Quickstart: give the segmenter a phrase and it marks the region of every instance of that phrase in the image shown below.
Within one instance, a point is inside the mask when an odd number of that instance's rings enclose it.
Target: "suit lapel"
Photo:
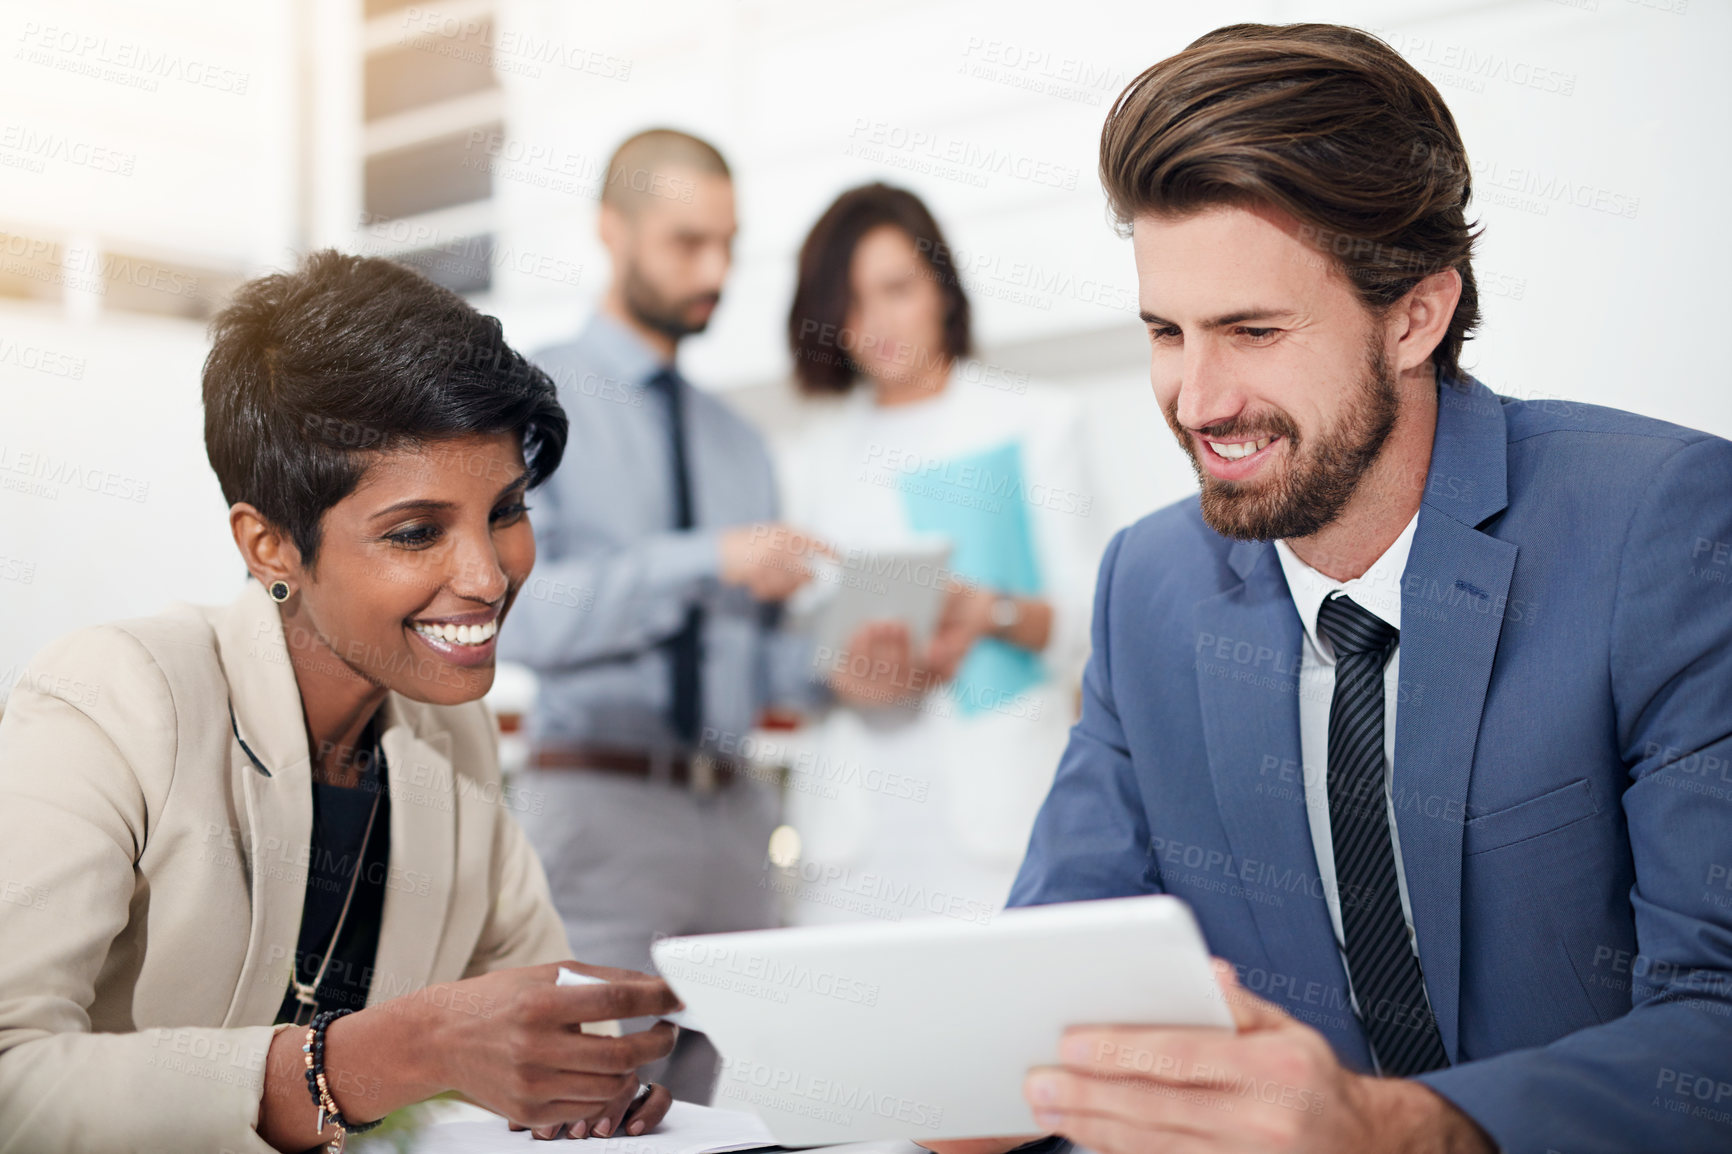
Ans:
[[[240,597],[216,617],[215,625],[220,655],[229,689],[232,718],[231,775],[244,806],[242,839],[247,848],[250,873],[251,916],[248,947],[224,1026],[268,1023],[275,1019],[292,973],[305,895],[307,857],[312,822],[311,771],[299,694],[276,606],[258,583],[249,581]]]
[[[300,697],[276,605],[256,582],[249,582],[241,596],[215,618],[219,648],[228,683],[235,735],[231,743],[231,773],[245,810],[242,837],[248,849],[252,906],[248,948],[224,1025],[236,1026],[274,1021],[293,971],[306,890],[307,864],[312,825],[312,781]],[[369,1004],[422,987],[432,975],[455,877],[456,801],[448,735],[434,726],[427,738],[416,727],[427,722],[425,709],[389,693],[381,717],[391,801],[391,845],[386,895]]]
[[[424,725],[429,710],[392,694],[386,700],[382,738],[391,800],[390,864],[378,947],[368,1001],[369,1006],[427,985],[434,973],[453,888],[456,859],[457,797],[449,737],[442,729]],[[430,730],[425,737],[417,726]]]
[[[1301,764],[1298,685],[1302,628],[1271,543],[1235,542],[1228,559],[1243,583],[1195,605],[1196,675],[1210,770],[1217,802],[1233,854],[1241,865],[1251,860],[1267,863],[1275,870],[1318,874],[1300,776],[1298,788],[1269,788],[1294,781],[1267,771],[1273,765],[1290,771]],[[1300,987],[1307,981],[1322,980],[1345,992],[1346,980],[1324,901],[1310,899],[1315,889],[1308,884],[1279,903],[1249,901],[1273,974]],[[1331,1014],[1321,1028],[1341,1054],[1361,1054],[1360,1066],[1370,1065],[1362,1034],[1345,1014]]]
[[[1507,507],[1507,441],[1501,401],[1484,386],[1468,377],[1465,391],[1443,386],[1425,497],[1403,580],[1400,679],[1393,774],[1397,821],[1405,875],[1426,986],[1450,1060],[1459,1061],[1462,845],[1465,810],[1481,715],[1498,644],[1518,547],[1478,531],[1478,526]]]

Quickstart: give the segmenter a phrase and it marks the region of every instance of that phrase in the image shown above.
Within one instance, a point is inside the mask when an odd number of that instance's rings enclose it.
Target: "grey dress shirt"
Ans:
[[[577,340],[542,351],[535,359],[555,380],[571,429],[559,470],[527,498],[539,557],[500,634],[500,657],[534,668],[541,684],[530,722],[531,741],[592,744],[644,750],[673,750],[678,744],[669,722],[671,675],[665,641],[681,628],[689,605],[704,607],[701,746],[726,745],[747,734],[764,704],[811,707],[827,696],[814,671],[811,641],[779,630],[780,609],[719,581],[719,531],[779,516],[772,463],[760,435],[723,403],[681,380],[695,528],[678,531],[666,397],[645,385],[664,365],[645,343],[620,323],[598,311]]]

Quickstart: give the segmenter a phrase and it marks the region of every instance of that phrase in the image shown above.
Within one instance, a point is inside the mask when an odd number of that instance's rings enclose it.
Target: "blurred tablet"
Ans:
[[[869,621],[898,620],[907,623],[913,645],[917,651],[926,645],[943,609],[953,544],[948,537],[929,536],[893,548],[851,549],[838,560],[818,556],[812,561],[813,579],[788,601],[793,627],[809,633],[818,647],[834,652],[845,651],[858,628]]]
[[[1017,909],[994,914],[988,922],[938,917],[913,921],[796,928],[662,939],[653,948],[654,962],[723,1057],[714,1106],[755,1111],[783,1145],[810,1145],[884,1138],[930,1139],[1039,1133],[1021,1089],[1028,1068],[1055,1063],[1060,1035],[1068,1025],[1113,1023],[1230,1027],[1232,1019],[1213,976],[1203,938],[1187,905],[1172,896],[1148,896]]]

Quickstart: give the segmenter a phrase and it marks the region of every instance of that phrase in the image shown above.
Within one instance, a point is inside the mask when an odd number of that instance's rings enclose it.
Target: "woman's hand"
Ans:
[[[442,1083],[542,1138],[646,1132],[661,1121],[672,1099],[667,1089],[658,1086],[638,1100],[638,1068],[671,1052],[678,1029],[663,1021],[647,1030],[618,1037],[584,1034],[583,1023],[661,1015],[681,1005],[663,980],[636,971],[563,963],[567,967],[607,980],[609,985],[557,986],[559,963],[494,972],[414,994],[434,1007],[427,1043],[441,1053]]]
[[[636,1101],[639,1067],[669,1054],[678,1031],[670,1022],[622,1038],[583,1034],[583,1023],[665,1014],[680,1004],[663,980],[633,971],[563,963],[571,968],[608,980],[609,985],[557,986],[558,963],[500,971],[416,991],[337,1019],[326,1032],[325,1064],[333,1094],[344,1116],[360,1124],[451,1089],[546,1138],[562,1133],[642,1133],[660,1123],[672,1099],[661,1086]],[[302,1028],[278,1029],[266,1056],[266,1081],[256,1127],[262,1139],[280,1151],[303,1150],[336,1137],[334,1124],[316,1129],[319,1116],[307,1093]]]
[[[581,1140],[590,1135],[605,1138],[617,1133],[640,1135],[654,1128],[665,1116],[672,1102],[671,1093],[666,1087],[658,1084],[644,1084],[641,1097],[635,1089],[615,1100],[603,1115],[592,1123],[582,1120],[557,1126],[534,1128],[512,1121],[508,1127],[515,1132],[531,1128],[535,1138],[545,1140],[563,1137]]]
[[[994,594],[978,585],[955,582],[948,589],[945,603],[925,657],[925,664],[941,679],[947,680],[953,677],[968,653],[981,638],[990,635],[993,629],[992,612]]]
[[[837,696],[846,703],[860,707],[869,707],[901,704],[917,699],[936,683],[932,675],[914,660],[908,625],[903,621],[888,619],[863,623],[850,638],[847,650],[836,655],[827,676],[828,683]]]
[[[1017,612],[1015,623],[1001,628],[994,620],[994,606],[1004,595],[976,584],[956,581],[949,588],[944,607],[922,663],[941,681],[952,678],[975,645],[984,638],[995,638],[1034,652],[1043,650],[1050,639],[1052,616],[1051,603],[1032,597],[1013,597]]]

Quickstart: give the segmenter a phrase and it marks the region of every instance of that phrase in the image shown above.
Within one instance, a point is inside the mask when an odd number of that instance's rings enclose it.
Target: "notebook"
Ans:
[[[659,1126],[648,1134],[560,1141],[559,1150],[577,1150],[586,1144],[608,1154],[718,1154],[774,1146],[774,1140],[765,1124],[754,1114],[675,1101]],[[417,1154],[491,1154],[528,1148],[547,1150],[546,1143],[537,1142],[529,1131],[510,1131],[506,1120],[477,1106],[454,1103],[442,1107],[443,1118],[426,1127],[417,1137],[413,1147]]]

